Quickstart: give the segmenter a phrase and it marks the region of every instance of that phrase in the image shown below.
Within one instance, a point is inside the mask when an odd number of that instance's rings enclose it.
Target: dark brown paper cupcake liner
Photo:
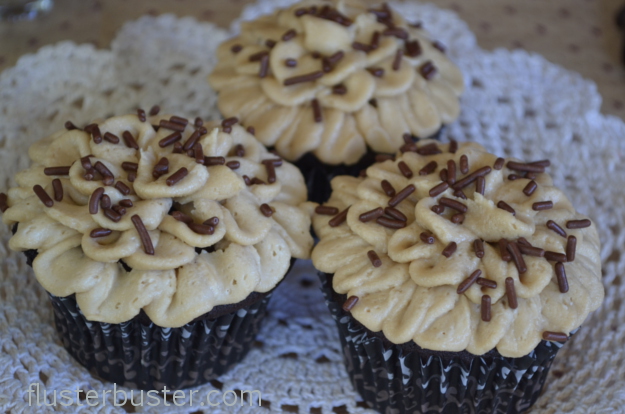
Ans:
[[[127,387],[146,390],[181,389],[203,384],[222,375],[246,356],[261,326],[272,293],[268,293],[250,304],[235,311],[221,315],[214,319],[198,319],[178,328],[163,328],[153,323],[144,314],[124,323],[112,324],[90,321],[86,319],[78,307],[74,296],[60,297],[49,295],[53,306],[57,330],[65,348],[75,359],[95,376]]]
[[[553,360],[562,343],[542,341],[529,355],[519,358],[505,358],[494,350],[482,356],[472,355],[465,351],[460,353],[431,351],[420,348],[413,342],[400,345],[392,344],[381,335],[372,333],[341,308],[346,296],[333,292],[331,281],[332,275],[320,273],[322,288],[328,306],[339,330],[347,370],[354,386],[366,403],[381,413],[388,414],[412,413],[433,414],[454,414],[458,413],[477,414],[508,414],[521,413],[529,409],[539,397]]]
[[[309,200],[319,203],[322,203],[328,200],[331,194],[331,189],[330,182],[334,177],[342,175],[357,176],[364,170],[375,162],[375,156],[380,154],[368,149],[367,153],[356,163],[351,165],[342,164],[336,165],[332,165],[326,164],[321,161],[312,153],[308,153],[294,163],[300,170],[304,177],[308,190]],[[429,138],[439,140],[442,128]],[[417,137],[412,138],[417,142]]]

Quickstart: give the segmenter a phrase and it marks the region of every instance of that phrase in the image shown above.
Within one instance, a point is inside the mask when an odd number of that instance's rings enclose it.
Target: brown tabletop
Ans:
[[[616,10],[625,5],[625,0],[483,0],[430,0],[436,5],[454,10],[465,20],[476,35],[480,46],[485,49],[504,48],[521,48],[538,53],[550,60],[595,81],[604,99],[602,112],[616,115],[625,120],[625,66],[621,65],[620,55],[622,36],[615,23]],[[124,22],[135,19],[144,14],[173,13],[180,16],[192,16],[202,21],[210,21],[224,27],[228,26],[250,0],[132,0],[83,1],[79,0],[56,0],[51,14],[31,22],[0,22],[0,71],[12,66],[21,55],[34,52],[42,46],[64,40],[72,40],[78,43],[90,43],[105,49]]]

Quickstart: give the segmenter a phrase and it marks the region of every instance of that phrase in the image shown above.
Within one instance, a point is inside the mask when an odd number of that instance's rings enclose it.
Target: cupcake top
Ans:
[[[18,227],[8,246],[17,251],[35,249],[39,252],[32,265],[37,279],[48,292],[62,297],[74,294],[83,313],[90,320],[117,324],[129,320],[143,309],[153,322],[163,327],[179,327],[208,312],[215,306],[238,303],[254,292],[266,292],[274,288],[287,272],[292,258],[307,258],[313,243],[309,230],[311,218],[299,205],[307,200],[306,186],[298,169],[270,153],[233,119],[205,124],[198,118],[194,122],[178,116],[146,116],[142,110],[138,115],[118,116],[88,125],[82,131],[69,122],[64,130],[33,144],[29,150],[32,166],[14,176],[18,186],[0,196],[4,223]]]
[[[419,22],[409,22],[385,5],[370,10],[358,1],[333,1],[307,0],[253,21],[243,22],[238,36],[222,44],[217,51],[219,62],[209,78],[210,85],[219,92],[219,108],[225,116],[237,116],[247,125],[254,126],[258,139],[267,146],[275,147],[280,154],[290,160],[296,160],[310,151],[325,164],[354,164],[366,153],[367,145],[375,152],[392,153],[401,146],[404,132],[423,138],[432,135],[445,123],[453,121],[459,114],[458,97],[465,88],[460,70],[445,56],[445,48],[440,42],[432,41]]]
[[[519,357],[529,354],[542,339],[564,341],[604,299],[601,277],[600,245],[596,228],[586,216],[577,213],[563,193],[552,185],[552,179],[545,171],[550,161],[526,163],[489,154],[482,146],[472,143],[439,144],[427,140],[416,144],[407,144],[396,158],[374,164],[366,170],[366,178],[339,176],[332,181],[333,193],[327,204],[316,208],[313,224],[320,241],[311,254],[315,267],[324,272],[334,274],[333,289],[348,296],[343,308],[372,332],[382,331],[386,338],[396,344],[412,341],[424,348],[437,351],[468,352],[481,355],[495,348],[504,357]]]

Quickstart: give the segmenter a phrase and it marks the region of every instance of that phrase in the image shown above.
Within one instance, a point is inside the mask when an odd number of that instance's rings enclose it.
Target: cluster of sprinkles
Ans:
[[[534,179],[550,165],[549,159],[528,163],[523,163],[497,158],[492,167],[484,166],[471,172],[469,160],[466,155],[461,155],[458,167],[452,159],[448,161],[440,182],[429,190],[429,197],[437,197],[450,188],[455,190],[454,195],[459,198],[466,199],[466,195],[458,193],[475,182],[475,192],[484,195],[486,186],[485,177],[494,170],[501,170],[504,166],[519,173],[507,176],[509,180],[524,178],[531,180],[522,191],[527,197],[532,196],[539,186]],[[569,220],[562,226],[551,219],[547,221],[546,227],[558,235],[566,239],[565,253],[549,251],[533,246],[523,237],[513,240],[501,239],[496,243],[502,260],[513,263],[521,279],[528,271],[524,256],[540,257],[554,263],[554,271],[559,290],[563,294],[568,292],[569,287],[564,264],[574,261],[577,241],[575,236],[567,234],[565,229],[581,229],[591,226],[591,221],[587,219]],[[381,180],[381,191],[389,197],[388,208],[379,207],[361,214],[358,219],[364,223],[374,221],[380,225],[392,229],[404,228],[407,224],[406,216],[395,207],[412,194],[416,189],[413,183],[397,192],[388,180]],[[457,224],[462,223],[469,207],[460,201],[442,196],[431,209],[435,213],[440,215],[447,209],[453,210],[450,221]],[[477,268],[457,286],[457,294],[463,294],[474,285],[479,285],[484,293],[499,286],[496,281],[481,277],[483,271]],[[320,204],[315,210],[316,214],[332,216],[329,223],[332,228],[345,223],[349,207],[342,211],[335,207]],[[424,156],[440,154],[444,152],[434,142],[418,148],[407,133],[404,137],[406,144],[401,148],[401,152],[415,152]],[[507,276],[504,287],[508,306],[512,309],[518,309],[518,303],[514,279]],[[491,295],[483,294],[481,300],[481,319],[485,322],[491,321]],[[474,255],[481,260],[485,256],[484,241],[476,238],[472,243]],[[545,331],[542,339],[549,341],[567,341],[568,334]],[[438,167],[437,161],[431,161],[416,173],[420,176],[432,175]],[[541,211],[553,208],[553,200],[543,200],[532,204],[533,211]],[[396,163],[400,174],[409,179],[415,174],[403,160]],[[441,254],[447,258],[451,257],[457,249],[457,244],[452,241],[444,247]],[[419,236],[421,242],[432,245],[437,242],[432,232],[422,232]],[[374,267],[382,266],[382,261],[373,249],[366,254]],[[347,313],[358,303],[358,297],[350,296],[342,307]],[[495,205],[515,216],[515,209],[500,199]],[[382,156],[376,157],[376,162],[394,161],[394,156]],[[451,139],[448,152],[453,153],[457,151],[458,143]],[[465,176],[457,177],[458,171]]]
[[[391,69],[399,72],[404,55],[413,58],[420,56],[423,52],[421,43],[416,39],[410,39],[408,31],[404,28],[397,26],[392,12],[385,2],[379,9],[369,9],[368,12],[376,16],[376,21],[387,27],[381,31],[375,31],[367,43],[356,41],[352,43],[351,49],[368,54],[379,48],[381,37],[393,37],[404,43],[395,52]],[[323,56],[318,52],[313,52],[311,57],[322,60],[320,70],[286,78],[283,82],[283,86],[288,86],[315,81],[335,69],[345,55],[345,51],[338,51],[328,56]],[[262,79],[269,75],[269,59],[270,51],[274,48],[278,41],[289,42],[297,36],[295,29],[289,29],[277,39],[265,39],[264,45],[267,49],[249,55],[248,62],[259,62],[258,76]],[[306,15],[332,21],[346,27],[350,27],[354,22],[338,10],[328,5],[320,6],[314,6],[298,8],[294,11],[294,15],[299,18]],[[436,75],[438,70],[432,61],[428,60],[417,69],[421,76],[427,80],[433,79]],[[314,121],[318,123],[323,121],[321,108],[317,99],[312,99],[311,106]],[[374,77],[381,78],[385,76],[385,69],[377,67],[370,67],[365,69]],[[342,84],[337,84],[332,87],[333,94],[343,95],[347,93],[347,88]],[[293,58],[286,58],[283,63],[287,68],[294,68],[298,66],[298,61]],[[245,47],[240,44],[233,44],[229,50],[234,54],[239,54]],[[443,54],[446,50],[445,46],[439,41],[433,41],[432,46]],[[414,28],[421,28],[421,22],[408,25]]]
[[[227,162],[225,158],[220,156],[205,156],[200,140],[208,132],[202,119],[198,117],[191,123],[186,118],[171,116],[169,120],[161,120],[158,126],[153,126],[155,130],[166,129],[173,132],[158,142],[159,147],[164,148],[173,146],[172,153],[185,154],[195,159],[196,163],[208,166],[225,165],[232,169],[238,169],[241,162],[234,160]],[[91,216],[100,212],[112,222],[119,222],[135,204],[128,198],[121,199],[117,204],[113,204],[104,187],[98,187],[91,195],[88,202],[88,209]],[[118,180],[106,164],[100,161],[92,162],[93,155],[86,155],[79,160],[83,170],[82,177],[88,181],[101,181],[104,186],[112,186],[125,197],[133,192],[125,182]],[[52,180],[53,196],[52,198],[41,185],[35,185],[32,190],[42,203],[49,208],[53,207],[55,202],[63,201],[64,192],[62,182],[58,177],[68,177],[72,166],[44,167],[44,175],[56,177]],[[122,139],[108,131],[103,134],[97,124],[93,123],[86,126],[81,130],[89,134],[94,143],[98,145],[105,141],[113,145],[119,145],[122,141],[126,147],[138,150],[139,146],[133,134],[127,130],[122,132]],[[152,175],[155,180],[166,175],[165,184],[170,187],[179,184],[189,173],[188,169],[183,167],[170,174],[169,168],[170,164],[168,157],[163,157],[153,166]],[[193,218],[180,211],[174,211],[170,214],[175,219],[186,224],[194,232],[201,235],[212,235],[219,222],[219,217],[213,217],[201,223],[196,223]],[[145,254],[154,255],[155,251],[149,234],[140,215],[133,214],[131,220],[140,237]],[[276,171],[283,163],[282,158],[277,157],[261,161],[267,171],[267,183],[272,184],[277,180]],[[127,181],[132,183],[137,179],[138,163],[125,161],[121,165],[121,169],[127,173]],[[90,233],[90,238],[102,238],[111,235],[113,230],[105,228],[95,228]],[[235,117],[222,120],[221,128],[224,133],[230,133],[233,126],[240,121]],[[266,217],[271,217],[276,211],[266,203],[259,206],[260,212]],[[7,195],[0,192],[0,212],[4,213],[9,208]],[[267,184],[255,176],[251,179],[244,175],[243,179],[247,185]],[[246,152],[243,145],[239,144],[233,148],[235,157],[244,157]],[[186,141],[182,143],[182,134],[188,125],[192,125],[195,129]],[[147,121],[146,111],[138,108],[137,117],[142,123]],[[81,129],[68,120],[64,125],[68,131]],[[157,116],[161,109],[156,105],[149,110],[149,116]],[[254,134],[254,127],[248,127],[247,132]]]

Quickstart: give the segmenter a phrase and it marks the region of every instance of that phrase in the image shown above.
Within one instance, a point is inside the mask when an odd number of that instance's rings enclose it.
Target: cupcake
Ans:
[[[313,264],[320,271],[325,297],[340,332],[346,365],[354,386],[366,402],[381,413],[523,413],[537,400],[556,353],[602,301],[604,294],[601,278],[600,245],[595,225],[575,209],[545,171],[550,164],[548,160],[526,163],[489,154],[482,146],[472,143],[439,144],[425,140],[394,159],[370,165],[364,178],[341,176],[332,181],[333,194],[326,205],[318,206],[312,222],[320,241],[312,253]]]
[[[115,117],[88,125],[81,129],[68,122],[65,129],[35,143],[29,150],[32,166],[14,176],[18,186],[0,196],[4,223],[15,227],[9,245],[12,250],[27,252],[39,284],[49,293],[61,342],[75,359],[100,378],[136,389],[177,389],[200,385],[222,374],[245,356],[259,329],[273,289],[281,282],[295,258],[307,258],[312,245],[309,215],[299,205],[307,200],[305,183],[297,168],[270,153],[233,120],[206,123],[177,116],[158,116],[154,110],[149,118],[145,113]]]
[[[217,56],[219,61],[209,78],[210,85],[219,92],[218,107],[225,117],[235,116],[254,131],[258,139],[286,159],[295,162],[305,175],[311,198],[324,201],[330,195],[329,178],[338,174],[356,175],[373,161],[373,153],[393,153],[415,137],[423,138],[432,136],[446,123],[453,121],[459,114],[459,97],[464,87],[462,74],[445,54],[445,48],[439,41],[433,41],[423,29],[421,22],[406,22],[403,17],[385,5],[369,9],[359,1],[335,1],[307,0],[252,21],[242,23],[240,35],[219,45]]]

